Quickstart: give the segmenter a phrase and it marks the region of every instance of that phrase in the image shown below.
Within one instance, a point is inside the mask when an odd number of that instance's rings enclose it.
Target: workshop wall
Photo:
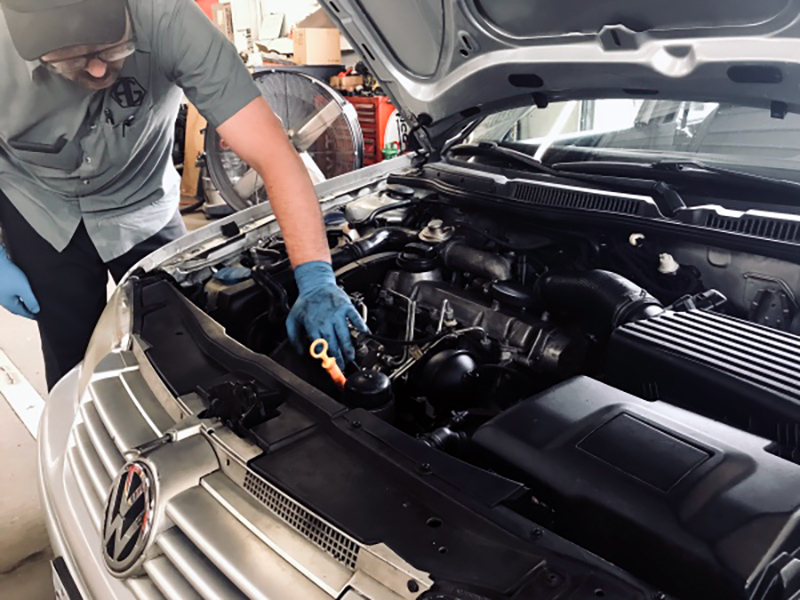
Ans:
[[[231,0],[235,38],[234,42],[240,51],[247,51],[249,34],[253,41],[268,42],[278,38],[287,36],[294,25],[318,9],[320,5],[314,0]]]

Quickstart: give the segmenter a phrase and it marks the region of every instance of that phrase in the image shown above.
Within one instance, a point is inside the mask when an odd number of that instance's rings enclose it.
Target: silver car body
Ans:
[[[209,598],[311,599],[338,598],[395,599],[417,597],[409,588],[424,592],[432,582],[383,545],[363,546],[264,481],[244,465],[261,451],[225,428],[201,423],[194,416],[202,407],[194,397],[173,397],[148,361],[140,340],[131,339],[125,350],[106,353],[95,367],[86,363],[72,370],[53,390],[43,414],[39,435],[41,491],[54,555],[63,558],[83,599],[151,600]],[[159,496],[151,517],[153,545],[128,573],[113,573],[104,559],[102,532],[109,489],[128,459],[144,462],[151,472]],[[234,246],[226,245],[222,253],[234,252],[278,227],[267,206],[259,205],[198,231],[159,250],[135,267],[149,270],[191,263],[190,257],[222,243],[220,226],[235,221],[245,234]],[[318,190],[324,208],[337,207],[377,184],[391,171],[407,167],[410,159],[404,157],[323,184]],[[112,310],[126,289],[124,281],[99,325],[87,356],[102,345],[121,313]]]
[[[435,139],[463,122],[506,108],[531,105],[531,93],[543,94],[550,100],[634,96],[641,94],[663,98],[723,101],[766,107],[775,101],[797,106],[800,100],[796,81],[800,67],[800,4],[797,0],[677,2],[666,3],[619,0],[612,2],[588,2],[581,0],[553,3],[512,0],[422,0],[390,3],[379,0],[324,0],[323,4],[411,122],[421,122]],[[762,78],[748,68],[776,65],[786,72],[780,80]]]
[[[364,547],[257,476],[245,464],[260,450],[223,427],[197,422],[197,398],[172,396],[147,360],[140,340],[114,337],[124,313],[124,282],[97,330],[85,363],[59,382],[46,406],[39,434],[41,487],[54,553],[63,558],[84,600],[228,598],[299,599],[413,598],[432,585],[428,574],[415,570],[386,546]],[[540,93],[548,100],[639,96],[733,102],[767,109],[779,104],[796,113],[800,104],[800,0],[646,3],[629,0],[611,3],[559,2],[550,7],[516,0],[419,0],[413,3],[372,0],[324,0],[323,4],[362,54],[411,124],[424,126],[423,137],[436,146],[465,123],[502,109],[528,105]],[[103,556],[102,530],[107,496],[127,460],[140,460],[148,467],[159,498],[141,535],[153,536],[147,551],[127,572],[113,574]],[[221,261],[278,229],[268,206],[260,205],[209,226],[159,250],[136,267],[148,271],[159,268],[176,275]],[[409,167],[411,158],[403,157],[319,185],[318,191],[324,210],[338,207],[380,184],[389,173]],[[243,234],[228,242],[219,231],[224,223],[236,223]],[[781,79],[769,81],[770,65],[780,64]]]

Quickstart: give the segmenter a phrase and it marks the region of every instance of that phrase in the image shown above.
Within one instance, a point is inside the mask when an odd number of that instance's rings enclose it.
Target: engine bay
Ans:
[[[180,283],[183,295],[225,328],[226,334],[258,354],[265,355],[348,408],[364,410],[428,447],[524,484],[529,491],[509,508],[644,578],[684,598],[743,598],[772,586],[773,578],[793,560],[791,540],[799,535],[792,518],[800,506],[800,424],[800,320],[776,294],[793,286],[768,272],[754,291],[752,277],[742,284],[683,258],[701,256],[696,247],[663,243],[656,237],[635,232],[576,229],[448,201],[429,191],[390,183],[381,192],[365,195],[324,216],[337,279],[369,327],[367,335],[351,330],[357,359],[344,367],[344,388],[337,386],[308,351],[298,354],[286,340],[285,321],[297,292],[283,241],[278,233]],[[276,418],[281,408],[255,392],[240,411],[241,392],[203,389],[212,407],[207,415],[223,418],[238,434],[253,437],[253,427]],[[639,549],[646,543],[651,550],[645,559]]]
[[[631,234],[622,245],[543,227],[524,227],[500,215],[493,219],[480,211],[453,208],[430,194],[399,185],[391,185],[381,194],[360,199],[325,217],[336,277],[371,330],[367,335],[351,331],[357,359],[343,369],[353,384],[339,390],[308,352],[296,353],[287,344],[284,323],[297,292],[287,254],[279,234],[263,240],[233,260],[213,268],[191,286],[183,286],[188,297],[224,327],[229,335],[250,349],[269,356],[346,405],[379,410],[386,420],[427,443],[441,443],[437,429],[453,431],[454,418],[465,433],[517,402],[578,374],[592,376],[650,400],[661,399],[656,381],[647,381],[620,363],[623,326],[670,314],[704,312],[769,326],[790,345],[800,324],[783,306],[784,319],[752,318],[753,305],[729,296],[742,293],[729,286],[724,292],[706,283],[700,270],[691,264],[682,265],[640,234]],[[758,427],[766,419],[729,407],[703,407],[708,416],[769,437],[787,423],[767,407],[776,419]],[[774,440],[791,454],[793,441],[785,437]],[[768,284],[757,295],[771,295]],[[515,237],[507,227],[523,232]],[[697,409],[694,401],[682,404]]]
[[[531,236],[524,249],[500,248],[497,243],[461,226],[423,199],[418,209],[392,208],[414,190],[403,189],[386,194],[393,200],[375,209],[368,199],[366,208],[354,202],[343,212],[326,215],[336,277],[370,328],[370,334],[353,336],[358,355],[354,364],[346,365],[345,375],[360,382],[339,391],[308,352],[299,356],[287,346],[283,324],[296,293],[289,264],[280,235],[248,250],[237,263],[219,268],[191,298],[227,329],[227,333],[248,347],[268,355],[349,406],[370,406],[369,387],[390,402],[391,421],[412,436],[426,435],[450,424],[454,414],[480,407],[483,420],[536,391],[591,368],[594,335],[606,335],[625,318],[612,315],[619,303],[630,315],[662,306],[660,302],[618,275],[585,268],[587,249],[542,236]],[[614,288],[606,306],[587,307],[586,314],[566,316],[560,305],[570,286],[593,285],[591,279]],[[379,373],[369,385],[360,380],[362,373]],[[573,273],[556,277],[551,272]]]

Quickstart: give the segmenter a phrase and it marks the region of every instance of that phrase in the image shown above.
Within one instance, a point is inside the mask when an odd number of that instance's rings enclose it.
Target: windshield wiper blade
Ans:
[[[640,163],[621,161],[604,161],[606,160],[566,162],[555,164],[551,166],[566,175],[580,174],[611,175],[623,177],[642,177],[675,183],[690,178],[712,180],[716,183],[722,181],[748,184],[752,186],[769,187],[783,191],[800,192],[800,183],[791,180],[781,179],[723,167],[713,166],[701,161],[674,159],[666,159],[657,161]]]

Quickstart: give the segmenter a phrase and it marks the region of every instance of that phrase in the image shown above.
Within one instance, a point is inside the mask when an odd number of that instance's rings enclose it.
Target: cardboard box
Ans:
[[[364,78],[360,75],[352,75],[344,77],[335,76],[330,79],[330,84],[333,88],[349,92],[353,92],[364,86]]]
[[[212,15],[212,19],[216,26],[225,34],[229,41],[234,42],[234,35],[233,22],[232,7],[230,3],[218,3],[211,6]]]
[[[293,36],[294,58],[295,63],[306,65],[340,65],[342,60],[341,49],[341,37],[339,31],[323,10],[320,9],[296,25]]]

